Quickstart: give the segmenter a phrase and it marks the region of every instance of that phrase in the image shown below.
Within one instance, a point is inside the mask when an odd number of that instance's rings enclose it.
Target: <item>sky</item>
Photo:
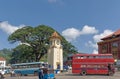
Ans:
[[[16,47],[18,45],[16,44],[10,44],[8,40],[8,36],[18,29],[28,25],[34,27],[35,27],[42,24],[47,25],[51,27],[57,31],[67,39],[65,40],[67,40],[75,46],[79,52],[86,53],[98,53],[98,49],[97,42],[101,41],[100,39],[114,32],[119,29],[120,29],[120,0],[11,0],[13,1],[7,0],[0,0],[0,50],[1,50],[5,48],[11,49]]]

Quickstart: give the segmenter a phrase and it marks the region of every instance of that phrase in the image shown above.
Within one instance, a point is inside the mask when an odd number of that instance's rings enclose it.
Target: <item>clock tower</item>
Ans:
[[[61,43],[61,38],[58,34],[57,32],[54,32],[50,38],[49,40],[50,44],[50,46],[48,50],[48,63],[54,70],[58,69],[63,70],[63,51]]]

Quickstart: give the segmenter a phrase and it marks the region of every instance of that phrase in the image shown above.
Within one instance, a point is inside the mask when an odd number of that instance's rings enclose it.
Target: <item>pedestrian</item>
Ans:
[[[43,79],[43,70],[41,69],[39,69],[38,72],[39,79]]]
[[[13,69],[11,69],[11,77],[15,76],[15,73]]]

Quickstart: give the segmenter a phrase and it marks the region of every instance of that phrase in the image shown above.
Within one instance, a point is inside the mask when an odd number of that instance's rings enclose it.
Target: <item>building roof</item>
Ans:
[[[120,29],[118,29],[118,30],[111,34],[101,39],[102,40],[108,39],[113,37],[113,36],[117,37],[115,36],[120,36]]]
[[[1,57],[0,56],[0,61],[5,61],[5,58]]]
[[[57,35],[59,34],[55,31],[50,38],[50,39],[53,38],[57,38],[61,39],[60,35]]]

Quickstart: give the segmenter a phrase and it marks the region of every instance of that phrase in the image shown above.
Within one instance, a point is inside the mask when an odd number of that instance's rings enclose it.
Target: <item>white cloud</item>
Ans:
[[[104,32],[100,34],[96,35],[95,34],[93,38],[95,42],[99,42],[101,38],[102,38],[113,33],[113,31],[106,29],[108,30],[104,30]]]
[[[97,50],[93,50],[93,53],[91,54],[98,54],[98,51]]]
[[[98,47],[97,43],[90,41],[89,40],[86,44],[86,46],[92,47],[93,48],[98,49]]]
[[[99,31],[94,28],[96,27],[93,27],[86,25],[81,29],[83,30],[81,30],[74,28],[69,28],[63,31],[62,34],[67,40],[71,42],[72,41],[79,37],[81,35],[94,34],[98,32]]]
[[[63,37],[64,35],[66,39],[66,40],[70,41],[75,40],[78,36],[79,38],[80,33],[79,30],[78,30],[74,28],[69,28],[65,30],[62,32]]]
[[[62,34],[66,39],[70,42],[74,41],[75,39],[82,35],[95,34],[93,37],[93,41],[88,41],[85,45],[89,47],[93,48],[93,53],[97,54],[98,52],[98,47],[97,42],[101,41],[101,37],[102,38],[113,33],[113,31],[108,29],[104,30],[103,33],[99,33],[98,35],[98,30],[94,27],[86,25],[81,29],[83,30],[81,30],[74,28],[69,28],[63,31]]]
[[[93,50],[94,48],[93,53],[97,53],[98,51],[97,52],[98,48],[97,42],[101,41],[101,37],[102,38],[109,35],[113,33],[113,31],[106,29],[108,30],[104,30],[104,32],[100,34],[97,34],[93,36],[93,41],[88,41],[86,45],[93,48]]]
[[[98,30],[95,29],[95,27],[90,27],[92,26],[85,25],[82,30],[81,33],[82,34],[93,34],[98,33]]]
[[[1,29],[8,34],[10,34],[17,30],[18,29],[25,26],[25,25],[14,26],[10,24],[6,21],[2,21],[4,22],[0,22],[0,29]]]

